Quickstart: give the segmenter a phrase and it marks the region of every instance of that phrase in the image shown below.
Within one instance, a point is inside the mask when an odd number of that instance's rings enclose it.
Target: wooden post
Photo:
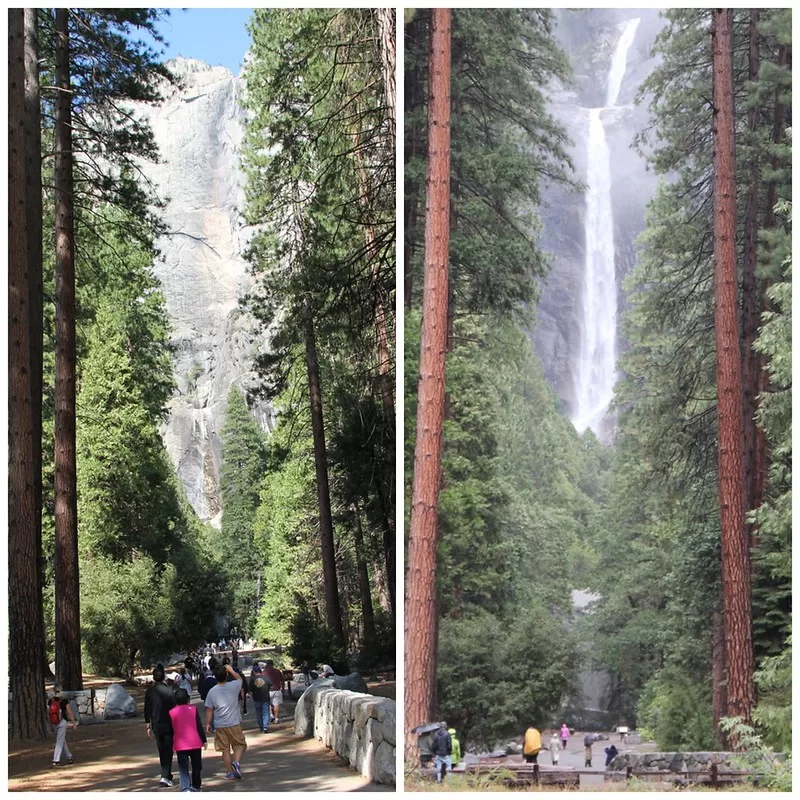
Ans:
[[[713,787],[716,791],[719,787],[718,782],[718,769],[716,763],[712,763],[710,770],[712,788]]]
[[[538,785],[539,781],[539,767],[538,763],[534,763],[533,766],[533,776],[534,784]]]

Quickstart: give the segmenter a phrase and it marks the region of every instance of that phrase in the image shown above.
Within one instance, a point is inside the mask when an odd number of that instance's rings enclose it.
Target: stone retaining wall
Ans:
[[[371,780],[382,784],[395,784],[396,728],[396,701],[367,694],[333,688],[332,681],[316,681],[298,701],[295,713],[295,732],[299,735],[316,738],[350,763],[352,767]]]
[[[696,772],[709,770],[712,764],[716,764],[721,775],[727,771],[735,772],[739,769],[730,762],[737,755],[729,752],[661,752],[659,753],[623,753],[616,756],[609,766],[611,770],[625,771],[628,767],[632,768],[634,775],[641,775],[665,773],[677,773]]]

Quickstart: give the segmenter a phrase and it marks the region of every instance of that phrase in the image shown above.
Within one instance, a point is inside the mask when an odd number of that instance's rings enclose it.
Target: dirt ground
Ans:
[[[158,788],[160,770],[155,742],[147,738],[142,713],[144,687],[125,687],[137,700],[138,717],[82,726],[67,731],[67,742],[75,760],[74,765],[51,768],[54,739],[42,743],[21,745],[9,742],[8,791],[179,791],[177,761],[173,761],[174,788]],[[247,737],[248,749],[242,759],[243,780],[225,781],[220,754],[214,750],[213,736],[203,754],[203,791],[393,791],[394,787],[375,785],[349,768],[347,764],[315,740],[304,740],[294,735],[293,721],[294,703],[286,701],[282,707],[281,724],[271,726],[269,734],[261,734],[255,723],[252,700],[248,699],[248,714],[243,717],[243,726]],[[196,705],[201,702],[195,689],[191,703]],[[109,683],[98,678],[97,686]],[[385,690],[393,694],[393,685]]]

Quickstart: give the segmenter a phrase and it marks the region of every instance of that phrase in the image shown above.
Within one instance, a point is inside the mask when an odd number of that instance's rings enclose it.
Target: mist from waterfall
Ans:
[[[606,107],[588,109],[589,123],[586,192],[585,243],[585,265],[582,298],[582,324],[575,375],[575,410],[572,421],[579,433],[590,427],[602,441],[608,441],[611,433],[607,418],[607,410],[612,399],[616,380],[617,290],[611,186],[610,158],[602,116],[603,109],[615,107],[626,70],[628,50],[633,42],[640,19],[636,18],[628,21],[613,53],[608,78]]]

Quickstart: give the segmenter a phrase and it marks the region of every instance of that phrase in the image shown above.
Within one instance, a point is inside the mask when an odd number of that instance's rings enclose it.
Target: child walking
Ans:
[[[201,721],[198,709],[193,706],[189,705],[189,694],[185,689],[179,688],[175,693],[176,706],[169,711],[173,730],[173,746],[177,756],[179,770],[181,791],[201,791],[202,756],[201,749],[207,748],[207,737]],[[191,761],[191,780],[188,772]]]
[[[73,730],[77,727],[78,723],[73,714],[69,700],[61,696],[60,686],[54,685],[53,694],[48,703],[48,717],[56,737],[56,741],[52,763],[53,767],[60,767],[62,752],[68,764],[73,764],[73,757],[66,740],[66,732],[68,721],[72,726]]]
[[[559,737],[557,733],[553,732],[549,743],[549,747],[552,765],[556,766],[559,764],[560,752],[561,747],[560,746]]]

